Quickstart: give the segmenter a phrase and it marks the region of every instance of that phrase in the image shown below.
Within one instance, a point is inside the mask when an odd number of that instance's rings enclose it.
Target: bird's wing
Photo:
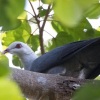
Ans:
[[[88,74],[86,77],[88,79],[93,79],[97,77],[100,73],[100,64],[99,64],[89,73]]]
[[[71,43],[60,47],[56,48],[49,52],[41,56],[35,60],[34,61],[32,64],[31,68],[30,69],[31,71],[40,72],[44,72],[49,69],[55,66],[60,65],[66,62],[67,62],[67,60],[72,58],[73,56],[77,54],[83,50],[84,50],[90,46],[93,45],[97,45],[95,44],[100,43],[100,38],[94,38],[96,39],[85,40]]]

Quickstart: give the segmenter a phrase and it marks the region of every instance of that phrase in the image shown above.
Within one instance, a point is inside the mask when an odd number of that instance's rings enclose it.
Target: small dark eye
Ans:
[[[14,47],[17,48],[21,48],[23,46],[20,44],[18,44]]]

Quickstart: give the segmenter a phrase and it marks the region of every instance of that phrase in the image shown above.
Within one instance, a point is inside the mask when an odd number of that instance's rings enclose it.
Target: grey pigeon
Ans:
[[[2,52],[3,54],[8,53],[10,53],[14,55],[17,55],[20,59],[23,65],[26,70],[30,70],[29,69],[32,65],[33,61],[37,58],[37,56],[31,48],[26,44],[22,42],[17,41],[12,43],[11,43],[7,49]]]
[[[25,44],[21,42],[14,42],[5,50],[2,52],[4,53],[8,52],[12,54],[16,54],[21,60],[23,64],[25,69],[28,70],[36,72],[44,73],[55,74],[59,74],[74,77],[76,78],[87,79],[87,78],[90,79],[94,78],[99,75],[100,71],[100,66],[99,68],[100,62],[100,38],[96,38],[94,39],[79,41],[75,42],[64,45],[65,46],[58,47],[37,58],[37,57],[33,51]]]

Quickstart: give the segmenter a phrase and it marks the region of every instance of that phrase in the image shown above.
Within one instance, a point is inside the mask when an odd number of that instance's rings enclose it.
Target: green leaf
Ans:
[[[78,24],[82,16],[82,12],[79,6],[75,0],[57,0],[56,2],[55,0],[54,12],[57,19],[58,17],[58,20],[67,26],[72,27]]]
[[[4,40],[3,45],[8,46],[11,42],[18,41],[27,42],[28,38],[30,37],[31,29],[27,21],[23,21],[21,24],[21,26],[16,29],[11,31],[5,32],[6,33],[6,37],[3,38],[3,42]]]
[[[64,29],[64,28],[60,22],[52,21],[51,24],[53,28],[54,28],[57,33],[65,30]]]
[[[90,9],[88,9],[85,13],[87,17],[92,18],[98,18],[100,14],[100,3],[95,3],[97,4],[92,5]]]
[[[100,80],[100,76],[98,76],[94,79],[96,80]]]
[[[53,28],[57,31],[58,34],[63,31],[68,34],[71,35],[72,35],[73,39],[73,41],[81,40],[86,39],[93,38],[95,34],[94,31],[94,30],[91,25],[88,21],[88,20],[84,18],[85,19],[82,19],[79,25],[73,28],[69,28],[65,26],[64,27],[61,23],[57,22],[54,22],[53,20],[52,24]]]
[[[0,78],[0,91],[2,91],[0,94],[0,100],[25,100],[23,98],[20,90],[16,83],[12,81],[5,78]]]
[[[21,23],[20,20],[17,19],[13,21],[15,22],[11,23],[10,21],[4,20],[7,22],[3,25],[4,24],[0,25],[3,26],[2,29],[2,31],[5,31],[15,29],[20,26]]]
[[[39,36],[37,35],[31,35],[27,42],[31,48],[35,51],[36,51],[39,45]]]
[[[14,54],[13,59],[12,61],[15,66],[21,66],[19,67],[23,68],[23,66],[20,60],[17,56],[15,56]]]
[[[86,11],[87,9],[91,9],[91,6],[97,3],[99,3],[99,0],[90,0],[92,1],[88,0],[76,0],[77,4],[79,4],[80,8]]]
[[[54,14],[54,18],[55,18],[65,25],[69,27],[77,26],[80,22],[81,19],[86,15],[87,15],[88,12],[92,12],[88,14],[90,14],[90,16],[96,16],[96,18],[99,14],[99,10],[97,6],[95,7],[96,4],[99,5],[99,0],[90,0],[92,1],[88,0],[63,0],[65,1],[59,0],[54,1],[56,0],[42,0],[43,3],[53,3]]]
[[[41,3],[48,4],[53,3],[54,0],[40,0],[43,2]]]
[[[39,16],[40,17],[42,17],[46,15],[47,9],[44,9],[41,5],[39,8],[38,6]]]
[[[18,17],[19,20],[25,20],[27,17],[27,11],[23,11]]]
[[[100,37],[100,31],[94,29],[94,35],[95,33],[94,38],[99,37]]]
[[[71,35],[66,32],[62,31],[63,32],[59,32],[56,37],[57,38],[53,38],[51,43],[51,41],[48,42],[48,47],[45,48],[49,51],[50,50],[51,50],[56,47],[64,45],[73,41],[73,39],[72,35]]]
[[[42,17],[45,16],[47,11],[48,10],[42,9],[44,10],[41,10],[39,14],[41,18]]]
[[[88,39],[93,38],[95,34],[94,35],[94,31],[91,25],[88,21],[87,19],[83,19],[77,27],[71,28],[68,29],[70,33],[74,38],[75,41],[80,40]]]
[[[3,29],[1,30],[8,30],[18,27],[20,25],[20,21],[18,20],[17,19],[18,16],[23,12],[25,3],[25,0],[0,0],[0,26],[3,26]]]
[[[73,100],[100,100],[100,82],[96,82],[98,83],[93,84],[95,83],[90,83],[84,86],[82,87],[84,88],[82,88],[74,94]]]
[[[83,19],[79,25],[73,28],[69,28],[65,26],[64,27],[61,23],[53,21],[52,24],[53,27],[56,31],[58,33],[57,36],[50,41],[49,40],[47,50],[50,50],[58,46],[59,46],[72,42],[86,39],[90,39],[91,38],[100,36],[100,31],[97,35],[97,32],[95,32],[91,25],[88,21],[87,19]]]
[[[8,74],[10,70],[9,69],[9,65],[7,57],[2,54],[0,54],[0,76],[3,76],[8,75]]]

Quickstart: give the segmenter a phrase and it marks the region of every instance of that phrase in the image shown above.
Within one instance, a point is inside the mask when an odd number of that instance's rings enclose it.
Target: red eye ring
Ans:
[[[23,46],[20,44],[18,44],[14,47],[17,48],[21,48]]]

